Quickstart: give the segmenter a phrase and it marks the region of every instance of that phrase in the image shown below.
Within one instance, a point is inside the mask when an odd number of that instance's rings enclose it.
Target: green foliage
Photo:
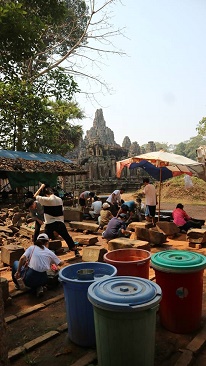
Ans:
[[[206,137],[206,117],[203,117],[201,121],[199,121],[199,123],[197,127],[198,134],[202,136],[202,137]]]
[[[11,78],[11,75],[21,75],[25,79],[37,77],[39,72],[48,67],[52,58],[58,55],[64,56],[75,44],[86,44],[86,35],[81,39],[82,35],[87,25],[87,8],[85,2],[81,0],[67,0],[63,1],[55,0],[37,0],[33,1],[23,0],[3,0],[0,9],[0,49],[1,47],[0,61],[2,76]]]
[[[1,147],[7,149],[38,152],[38,151],[64,154],[75,147],[78,143],[83,133],[81,125],[73,125],[67,120],[79,119],[83,118],[83,114],[78,105],[71,101],[74,92],[78,91],[78,88],[72,77],[68,77],[63,74],[60,69],[44,76],[32,83],[17,79],[9,83],[0,82],[0,131]],[[65,101],[60,101],[63,97]]]
[[[197,136],[190,138],[190,140],[186,141],[176,145],[176,148],[174,149],[174,153],[181,155],[182,155],[191,159],[196,160],[196,150],[199,146],[204,145],[206,145],[206,141],[205,140],[201,135],[197,135]]]

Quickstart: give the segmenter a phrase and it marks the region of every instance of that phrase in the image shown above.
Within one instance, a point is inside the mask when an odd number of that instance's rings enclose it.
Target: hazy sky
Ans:
[[[125,35],[129,38],[119,37],[114,41],[120,49],[126,52],[127,56],[123,57],[111,55],[101,67],[100,73],[102,77],[115,91],[110,95],[97,95],[99,105],[85,101],[83,97],[76,97],[88,117],[81,122],[85,131],[91,129],[96,109],[102,107],[106,125],[112,129],[117,143],[122,144],[124,136],[128,135],[132,142],[136,141],[141,145],[151,141],[165,142],[171,144],[177,144],[197,135],[196,128],[198,123],[206,113],[206,18],[206,0],[123,0],[123,6],[119,3],[113,8],[115,15],[112,21],[115,27],[125,27]]]

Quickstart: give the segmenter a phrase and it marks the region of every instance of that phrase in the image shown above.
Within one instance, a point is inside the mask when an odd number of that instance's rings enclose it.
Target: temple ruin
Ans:
[[[137,189],[141,181],[142,174],[146,174],[140,170],[142,169],[134,170],[124,169],[124,170],[120,179],[116,178],[116,161],[121,160],[150,151],[156,151],[156,147],[153,141],[148,142],[146,148],[140,146],[137,141],[132,142],[128,136],[124,138],[121,146],[115,142],[114,133],[106,124],[102,109],[97,109],[95,115],[92,127],[86,133],[85,138],[81,140],[79,147],[69,154],[69,158],[79,164],[83,170],[87,170],[88,174],[82,177],[75,182],[71,181],[72,177],[70,177],[66,180],[65,185],[66,190],[70,190],[74,188],[78,190],[94,190],[98,193],[106,192],[110,192],[119,187],[122,186],[129,190]]]

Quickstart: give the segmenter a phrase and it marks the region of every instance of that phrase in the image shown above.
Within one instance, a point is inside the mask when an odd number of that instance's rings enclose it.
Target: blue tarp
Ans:
[[[155,166],[149,162],[145,160],[140,161],[142,162],[137,163],[135,162],[130,164],[129,169],[140,168],[144,169],[150,176],[152,176],[155,180],[160,181],[160,168],[161,170],[161,181],[164,181],[168,179],[173,177],[173,175],[172,171],[165,167],[161,167],[161,168]]]
[[[63,157],[59,155],[51,154],[36,153],[28,152],[15,151],[9,150],[0,150],[0,158],[7,158],[14,159],[19,158],[27,160],[37,160],[41,162],[46,162],[51,161],[49,162],[59,161],[72,164],[73,162],[70,160]]]

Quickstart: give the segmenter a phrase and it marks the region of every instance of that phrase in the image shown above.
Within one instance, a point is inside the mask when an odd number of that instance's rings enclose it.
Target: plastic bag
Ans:
[[[184,177],[185,184],[185,188],[187,189],[191,189],[189,188],[193,187],[193,183],[191,178],[192,177],[186,174]]]

